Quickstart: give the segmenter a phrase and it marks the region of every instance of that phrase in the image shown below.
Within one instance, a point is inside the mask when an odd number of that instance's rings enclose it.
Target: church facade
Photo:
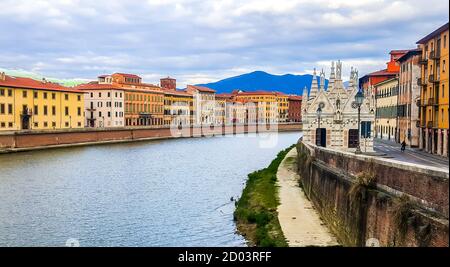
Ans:
[[[345,88],[342,78],[342,64],[339,60],[336,64],[332,62],[331,70],[327,90],[325,90],[325,74],[323,69],[320,74],[320,86],[315,70],[309,95],[306,86],[303,91],[303,108],[302,110],[304,142],[333,149],[354,152],[358,145],[358,107],[355,101],[355,97],[359,90],[358,71],[352,67],[348,87]],[[365,96],[360,109],[360,113],[361,129],[360,148],[362,152],[373,152],[373,130],[375,118],[375,106],[370,96]]]

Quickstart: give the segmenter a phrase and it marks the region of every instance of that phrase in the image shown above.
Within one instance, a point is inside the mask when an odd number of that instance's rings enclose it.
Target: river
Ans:
[[[241,195],[248,173],[266,167],[275,157],[279,151],[297,142],[301,133],[271,133],[258,135],[244,135],[178,139],[158,141],[114,144],[73,148],[55,149],[0,155],[0,246],[65,246],[67,240],[75,240],[81,246],[241,246],[245,246],[245,239],[237,233],[233,218],[234,204],[229,198]]]

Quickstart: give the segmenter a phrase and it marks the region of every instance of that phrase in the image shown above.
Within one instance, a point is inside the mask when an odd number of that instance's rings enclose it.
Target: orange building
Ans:
[[[430,153],[436,154],[448,157],[449,151],[449,90],[448,83],[449,39],[449,23],[440,27],[417,42],[422,51],[420,60],[421,68],[421,77],[419,81],[421,87],[420,114],[420,148]]]
[[[94,88],[96,83],[98,87],[104,87],[104,85],[111,85],[114,90],[119,90],[124,92],[124,98],[125,126],[162,126],[164,123],[164,92],[161,87],[151,84],[142,83],[142,78],[133,74],[115,73],[111,75],[102,75],[98,77],[98,81],[91,83]]]

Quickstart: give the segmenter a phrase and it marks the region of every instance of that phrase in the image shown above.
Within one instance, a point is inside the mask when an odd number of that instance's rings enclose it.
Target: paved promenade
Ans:
[[[314,209],[312,204],[306,197],[303,191],[299,186],[299,176],[296,171],[296,167],[297,151],[294,147],[287,155],[280,165],[277,174],[279,189],[280,204],[278,207],[278,215],[281,227],[290,247],[319,246],[334,246],[339,244],[321,220],[318,213]]]
[[[374,139],[374,147],[375,151],[386,154],[383,158],[389,158],[405,162],[418,164],[446,169],[450,168],[449,167],[449,159],[436,155],[431,154],[420,150],[416,148],[409,148],[408,146],[404,152],[401,151],[401,145],[397,143],[391,141],[378,139]]]

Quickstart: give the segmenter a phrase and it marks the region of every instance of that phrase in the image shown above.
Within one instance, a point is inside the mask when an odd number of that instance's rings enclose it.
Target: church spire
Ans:
[[[311,98],[315,98],[317,95],[319,91],[318,83],[317,79],[316,70],[314,67],[314,71],[312,81],[311,88],[309,96]]]
[[[333,88],[335,80],[335,64],[333,60],[332,63],[331,70],[328,86],[329,90],[328,91]]]
[[[322,69],[320,75],[320,90],[325,90],[325,74],[323,68]]]
[[[351,69],[349,82],[348,89],[352,89],[354,86],[354,70],[352,65]]]
[[[305,102],[309,100],[308,97],[308,90],[306,86],[303,88],[302,96],[302,100]]]

